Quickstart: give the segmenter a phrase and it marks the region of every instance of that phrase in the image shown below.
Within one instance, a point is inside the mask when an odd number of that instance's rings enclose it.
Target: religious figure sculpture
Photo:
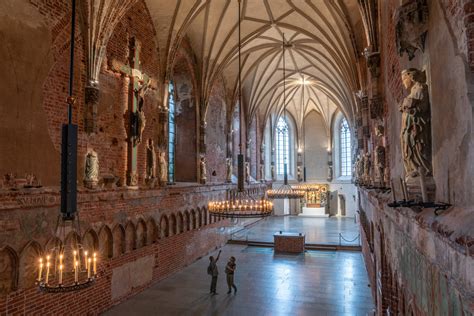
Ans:
[[[249,162],[245,162],[245,181],[248,183],[250,183],[250,164]]]
[[[407,178],[416,178],[423,172],[423,176],[431,175],[431,116],[428,89],[426,83],[425,73],[413,68],[402,70],[402,81],[404,86],[409,92],[400,105],[400,110],[402,113],[402,118],[401,135],[400,135],[403,160]]]
[[[150,86],[150,82],[149,80],[147,84],[143,84],[139,89],[134,91],[138,97],[138,109],[135,115],[136,115],[136,134],[134,140],[134,146],[135,146],[141,143],[143,132],[145,128],[146,124],[146,120],[144,110],[144,99],[146,92]]]
[[[226,158],[226,181],[227,183],[231,183],[232,181],[232,158]]]
[[[203,156],[201,156],[200,161],[200,183],[202,184],[206,184],[207,180],[207,173],[206,162],[206,158]]]
[[[146,149],[146,177],[145,177],[148,182],[155,182],[152,180],[156,179],[155,165],[156,163],[156,154],[154,146],[154,143],[152,139],[149,139],[148,142]]]
[[[265,164],[261,163],[260,164],[259,168],[260,166],[259,172],[260,170],[260,182],[265,182],[265,178],[264,165]]]
[[[371,160],[371,156],[369,152],[366,152],[363,158],[363,177],[365,185],[370,185],[371,183],[371,164],[372,166]]]
[[[273,162],[271,165],[271,178],[273,182],[275,179],[275,167]]]
[[[97,188],[97,187],[99,180],[99,161],[97,153],[92,149],[90,150],[89,150],[86,156],[85,165],[85,170],[84,185],[86,188],[93,189]]]
[[[160,185],[164,185],[167,183],[168,179],[168,165],[166,159],[166,153],[164,150],[160,150],[159,153],[159,179]]]
[[[379,180],[379,184],[383,187],[385,185],[384,181],[385,169],[385,147],[381,146],[377,146],[375,150],[376,158],[376,164],[378,175]]]

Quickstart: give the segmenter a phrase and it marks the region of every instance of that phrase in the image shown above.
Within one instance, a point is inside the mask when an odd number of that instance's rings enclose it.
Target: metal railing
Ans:
[[[342,246],[342,241],[343,241],[347,243],[352,243],[356,241],[357,239],[358,243],[358,247],[359,246],[361,245],[360,234],[358,234],[354,239],[350,240],[346,238],[341,234],[343,233],[339,233],[339,246]]]

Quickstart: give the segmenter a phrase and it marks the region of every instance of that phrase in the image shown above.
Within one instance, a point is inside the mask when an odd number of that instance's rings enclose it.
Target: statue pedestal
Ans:
[[[408,194],[408,198],[416,201],[422,201],[422,187],[420,179],[420,176],[416,177],[406,177],[406,183]],[[429,201],[435,201],[436,186],[434,180],[434,178],[430,176],[431,177],[425,177],[425,185],[427,196]]]
[[[97,189],[98,187],[98,181],[94,180],[84,180],[84,186],[89,189]]]

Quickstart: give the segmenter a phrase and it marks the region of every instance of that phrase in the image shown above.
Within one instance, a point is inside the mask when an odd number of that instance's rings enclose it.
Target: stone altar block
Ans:
[[[282,232],[278,232],[274,234],[274,248],[275,252],[298,253],[304,252],[305,248],[305,235],[300,233]]]
[[[303,207],[302,209],[302,213],[298,214],[300,216],[319,217],[329,217],[329,214],[326,214],[326,208],[324,207]]]

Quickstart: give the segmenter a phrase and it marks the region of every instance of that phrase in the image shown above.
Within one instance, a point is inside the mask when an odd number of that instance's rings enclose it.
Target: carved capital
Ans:
[[[378,78],[380,75],[380,61],[381,63],[380,56],[380,52],[373,52],[368,48],[367,47],[364,51],[364,55],[366,59],[367,67],[369,68],[372,78]]]
[[[370,101],[370,115],[371,119],[377,119],[382,117],[383,113],[383,100],[381,96],[374,96]]]

